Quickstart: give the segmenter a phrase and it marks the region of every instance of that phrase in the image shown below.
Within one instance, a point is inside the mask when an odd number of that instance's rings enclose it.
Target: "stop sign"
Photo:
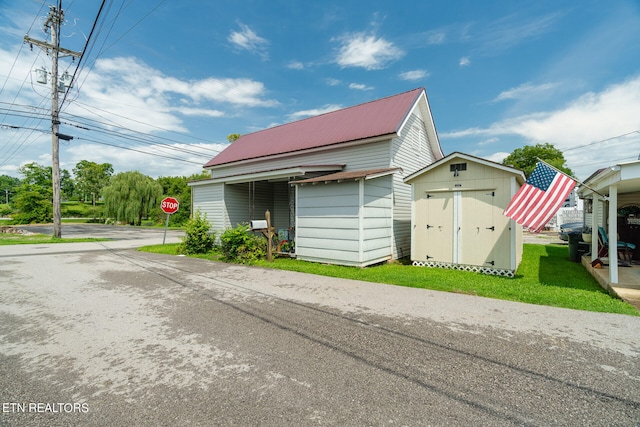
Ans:
[[[179,203],[175,198],[171,197],[167,197],[161,201],[161,208],[164,213],[168,214],[172,214],[178,211],[179,205]]]

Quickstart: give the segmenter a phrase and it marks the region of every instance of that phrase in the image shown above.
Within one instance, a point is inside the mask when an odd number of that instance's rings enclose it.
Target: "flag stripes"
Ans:
[[[561,206],[575,185],[575,181],[566,175],[556,171],[539,161],[534,171],[527,181],[518,191],[512,199],[504,214],[535,233],[539,232],[549,221]]]

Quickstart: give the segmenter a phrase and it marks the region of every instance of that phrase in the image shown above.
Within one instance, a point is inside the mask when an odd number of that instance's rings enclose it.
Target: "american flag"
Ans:
[[[539,232],[549,221],[558,210],[576,184],[574,180],[566,175],[555,170],[542,162],[538,162],[534,171],[512,199],[504,214],[535,233]]]

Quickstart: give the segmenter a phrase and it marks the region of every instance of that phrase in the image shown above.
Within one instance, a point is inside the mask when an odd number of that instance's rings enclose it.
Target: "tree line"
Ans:
[[[159,208],[160,201],[167,196],[175,197],[180,203],[180,210],[170,216],[170,225],[182,225],[190,218],[191,192],[187,182],[208,177],[206,172],[189,176],[161,177],[154,179],[137,171],[130,171],[114,174],[113,167],[110,163],[97,163],[86,160],[82,160],[76,164],[71,173],[63,168],[60,174],[61,197],[65,216],[65,204],[77,206],[66,210],[68,215],[89,216],[94,222],[103,222],[109,219],[122,223],[141,225],[144,219],[153,222],[162,222],[166,216]],[[47,223],[52,221],[52,168],[33,162],[20,167],[19,172],[22,179],[0,174],[0,217],[10,217],[14,224]],[[79,210],[78,205],[87,206]]]

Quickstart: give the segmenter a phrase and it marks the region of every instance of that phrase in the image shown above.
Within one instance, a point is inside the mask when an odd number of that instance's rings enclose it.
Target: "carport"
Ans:
[[[618,288],[625,289],[632,293],[636,292],[640,301],[640,251],[638,248],[632,255],[632,263],[630,267],[619,267],[619,256],[617,250],[608,250],[608,256],[602,259],[605,264],[602,269],[595,269],[591,265],[602,251],[602,244],[597,237],[599,227],[605,228],[608,239],[608,248],[617,248],[620,241],[640,245],[640,187],[640,160],[623,163],[598,170],[587,179],[580,187],[578,191],[579,197],[585,200],[585,225],[591,228],[593,234],[590,255],[583,257],[583,263],[595,278],[606,288],[614,290]]]

